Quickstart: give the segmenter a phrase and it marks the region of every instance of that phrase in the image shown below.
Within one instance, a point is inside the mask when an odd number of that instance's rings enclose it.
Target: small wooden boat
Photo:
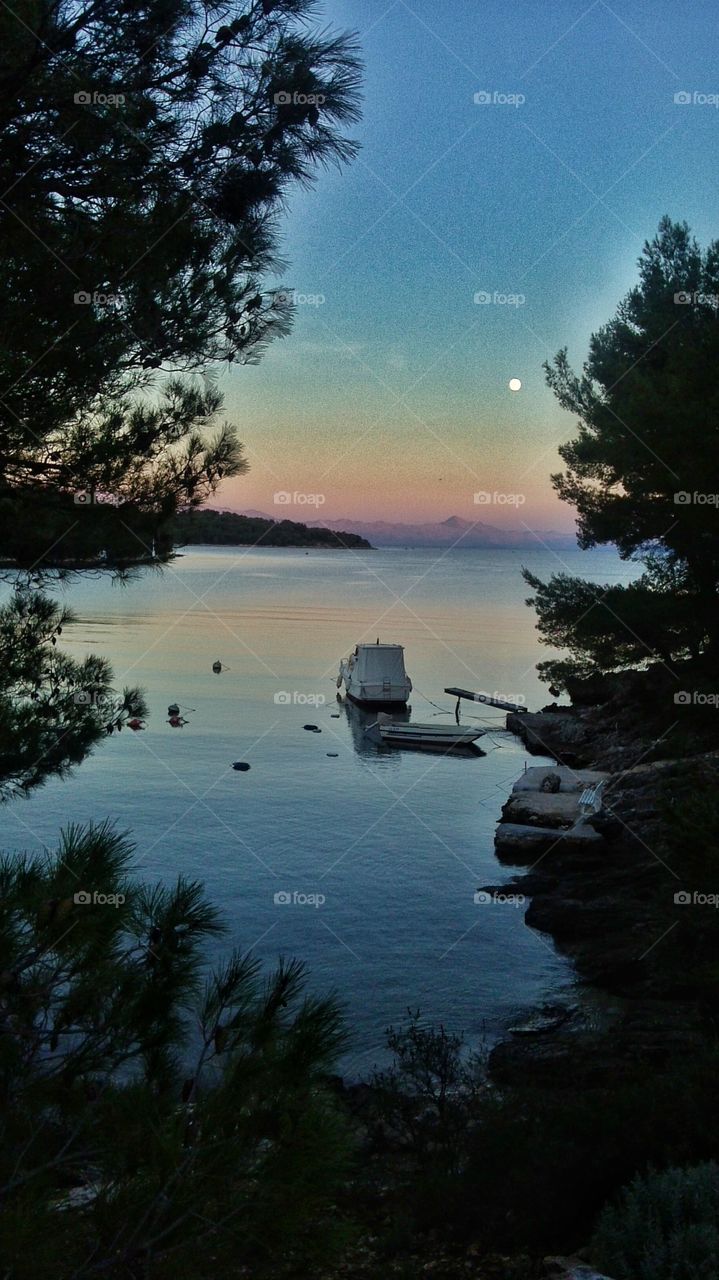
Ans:
[[[438,750],[450,750],[463,747],[469,747],[485,733],[483,728],[458,725],[406,723],[398,722],[386,723],[383,718],[368,727],[379,735],[383,743],[394,746]]]

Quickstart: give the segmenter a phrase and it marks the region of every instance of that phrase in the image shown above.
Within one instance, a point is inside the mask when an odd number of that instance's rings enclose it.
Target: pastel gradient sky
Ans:
[[[571,529],[572,513],[555,499],[548,476],[558,467],[556,445],[573,434],[573,423],[546,389],[541,364],[565,344],[575,365],[582,363],[590,333],[609,318],[636,277],[636,259],[664,213],[688,221],[702,244],[719,235],[716,178],[719,167],[719,109],[705,102],[674,103],[675,93],[719,94],[719,26],[711,0],[459,0],[324,0],[321,20],[357,31],[366,63],[364,117],[355,134],[363,144],[360,158],[346,171],[322,173],[313,192],[295,192],[286,215],[284,249],[290,265],[281,282],[302,295],[322,295],[324,303],[298,305],[293,334],[272,346],[259,366],[220,373],[228,417],[239,425],[252,472],[225,485],[213,504],[302,519],[309,506],[276,507],[276,490],[323,495],[320,516],[416,521],[459,516],[501,524]],[[524,494],[522,507],[474,505],[477,490]],[[523,296],[523,303],[474,303],[476,293]],[[473,101],[481,93],[525,96],[523,104]],[[509,378],[521,378],[521,392],[509,392]]]

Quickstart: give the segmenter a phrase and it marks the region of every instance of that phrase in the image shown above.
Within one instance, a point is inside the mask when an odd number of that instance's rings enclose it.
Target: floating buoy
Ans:
[[[212,665],[212,671],[216,674],[220,674],[223,668],[222,664],[220,660],[216,660]]]
[[[337,758],[339,753],[331,752],[327,752],[329,753],[326,753],[329,758]]]
[[[232,766],[234,770],[239,771],[249,771],[250,767],[249,763],[237,761],[238,762],[234,762]]]
[[[340,713],[331,713],[331,718],[340,718]]]
[[[167,711],[169,723],[176,727],[181,726],[189,722],[181,716],[181,711],[186,710],[190,712],[194,712],[195,708],[183,707],[176,703],[173,703],[168,706]]]
[[[312,724],[306,724],[302,727],[307,731],[315,732],[317,733],[322,732],[318,725]]]

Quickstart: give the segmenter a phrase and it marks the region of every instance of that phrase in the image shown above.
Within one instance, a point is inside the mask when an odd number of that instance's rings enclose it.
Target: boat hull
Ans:
[[[346,688],[345,692],[348,699],[353,703],[358,706],[370,709],[395,709],[400,710],[406,708],[409,696],[409,694],[403,697],[387,698],[382,697],[368,698],[358,696]]]
[[[428,726],[409,723],[405,724],[378,724],[377,729],[382,742],[387,745],[400,747],[444,752],[448,751],[474,749],[474,745],[477,739],[483,736],[483,730],[469,727],[464,728],[452,726]]]

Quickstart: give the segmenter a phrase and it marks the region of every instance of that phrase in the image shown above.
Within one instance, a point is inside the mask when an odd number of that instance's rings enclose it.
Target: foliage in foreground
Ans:
[[[569,1253],[587,1243],[602,1207],[648,1165],[688,1164],[712,1158],[719,1148],[719,1124],[714,1103],[717,1054],[710,1046],[694,1057],[653,1069],[642,1063],[613,1081],[608,1058],[607,1081],[600,1087],[575,1089],[565,1074],[552,1089],[531,1085],[498,1090],[487,1083],[480,1059],[468,1060],[459,1038],[415,1021],[389,1036],[395,1051],[395,1067],[375,1078],[376,1091],[369,1103],[370,1155],[363,1172],[370,1201],[380,1185],[384,1188],[385,1244],[389,1252],[411,1249],[422,1235],[452,1243],[460,1249],[471,1243],[482,1253]]]
[[[636,1178],[622,1193],[617,1203],[606,1207],[600,1218],[592,1244],[592,1252],[595,1262],[618,1280],[710,1280],[719,1273],[719,1164],[708,1162],[691,1168],[673,1168]]]
[[[146,716],[145,700],[139,689],[127,688],[119,695],[111,687],[112,674],[106,660],[91,655],[79,662],[62,651],[57,642],[74,616],[42,592],[19,584],[7,603],[0,607],[0,801],[28,793],[52,775],[63,777],[105,737]]]
[[[719,539],[716,502],[719,491],[719,455],[715,425],[719,404],[714,368],[719,358],[719,241],[702,252],[685,224],[665,217],[639,260],[639,282],[621,302],[614,317],[591,338],[589,356],[580,375],[572,371],[564,348],[544,370],[560,406],[578,418],[578,435],[558,450],[567,469],[552,478],[558,494],[577,509],[581,548],[615,544],[624,558],[641,561],[646,570],[632,586],[600,585],[561,574],[542,584],[530,574],[524,574],[534,590],[540,636],[546,643],[568,648],[569,658],[540,664],[542,677],[563,686],[568,676],[617,670],[658,657],[667,662],[705,652],[715,654],[719,643]]]
[[[204,1274],[209,1259],[221,1275],[249,1265],[254,1275],[305,1274],[345,1238],[345,1225],[335,1209],[336,1192],[346,1169],[349,1142],[326,1080],[344,1036],[336,1003],[306,995],[303,965],[284,961],[265,981],[253,957],[237,953],[207,978],[202,949],[222,928],[198,884],[181,878],[173,888],[141,886],[127,879],[131,846],[106,825],[68,829],[55,856],[6,858],[0,865],[0,1075],[2,1126],[0,1181],[3,1203],[0,1250],[3,1272],[17,1280],[99,1275],[156,1277]]]
[[[351,160],[357,147],[344,136],[345,125],[357,117],[359,63],[352,38],[316,28],[314,0],[101,0],[35,0],[0,8],[0,328],[0,556],[24,568],[104,560],[122,566],[163,556],[164,524],[179,506],[204,502],[224,477],[240,474],[246,467],[232,425],[207,434],[222,400],[206,377],[219,362],[255,363],[270,340],[288,333],[293,312],[292,289],[262,288],[265,277],[285,269],[278,255],[278,222],[291,187],[310,184],[319,166]],[[205,376],[204,383],[177,380],[187,373]]]

